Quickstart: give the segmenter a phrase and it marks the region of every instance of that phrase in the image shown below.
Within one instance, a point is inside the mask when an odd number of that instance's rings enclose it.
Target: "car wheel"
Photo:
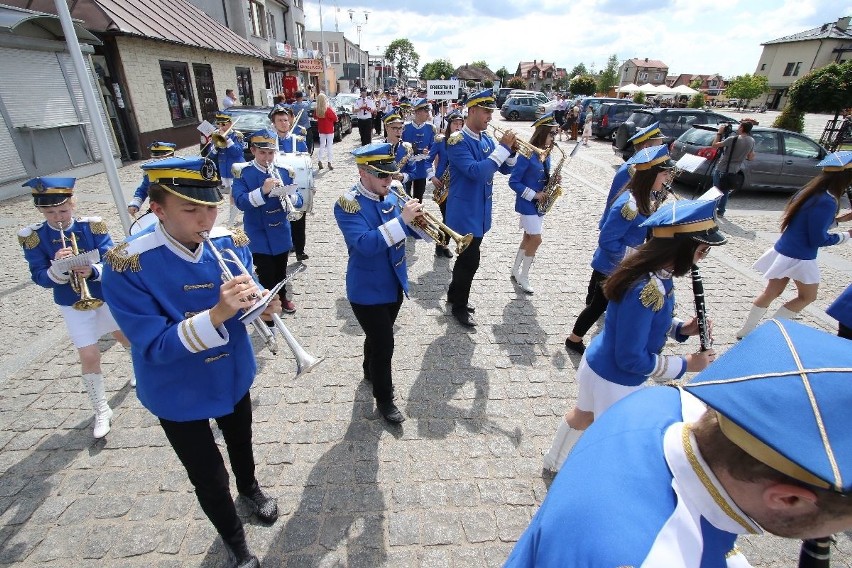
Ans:
[[[516,111],[511,111],[508,116],[508,120],[512,121],[516,121],[519,120],[519,113]]]
[[[334,129],[333,142],[340,142],[342,139],[341,131],[341,127],[339,123],[336,123]]]

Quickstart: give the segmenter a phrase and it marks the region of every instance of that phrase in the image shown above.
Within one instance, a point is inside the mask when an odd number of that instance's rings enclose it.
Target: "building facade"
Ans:
[[[712,99],[723,94],[728,82],[719,74],[711,74],[707,75],[701,74],[681,74],[674,76],[669,76],[666,80],[666,86],[673,88],[683,85],[691,87],[695,81],[699,81],[700,83],[697,89],[704,94],[706,98]]]
[[[767,108],[778,109],[786,105],[788,89],[796,80],[815,70],[832,63],[840,63],[852,59],[852,31],[849,27],[852,17],[846,15],[835,22],[826,23],[822,26],[763,43],[763,50],[754,74],[767,76],[770,89],[766,99]]]
[[[629,84],[642,85],[649,83],[656,86],[666,84],[666,78],[668,74],[668,65],[661,61],[647,58],[633,58],[626,61],[619,66],[618,71],[619,82],[618,87],[629,85]]]
[[[368,78],[369,53],[361,49],[359,45],[346,38],[344,32],[332,31],[314,31],[308,30],[305,35],[308,49],[325,54],[327,78],[331,95],[341,92],[353,92],[363,85],[371,89],[378,89],[382,87]],[[325,50],[321,49],[325,40]]]
[[[557,68],[555,63],[538,60],[519,62],[514,77],[520,78],[526,82],[528,89],[536,91],[548,91],[553,90],[556,80],[560,78],[560,71],[565,75],[565,70]]]

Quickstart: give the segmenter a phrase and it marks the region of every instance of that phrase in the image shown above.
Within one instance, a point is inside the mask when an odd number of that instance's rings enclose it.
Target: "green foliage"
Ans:
[[[574,67],[568,74],[569,79],[579,76],[586,75],[588,74],[588,70],[583,63],[580,63]]]
[[[646,101],[646,96],[644,92],[640,91],[639,91],[635,93],[634,94],[632,98],[633,102],[639,104],[644,104]]]
[[[705,107],[705,95],[700,92],[693,95],[689,100],[688,107],[697,109]]]
[[[614,86],[618,84],[617,72],[618,64],[618,58],[617,54],[612,54],[609,58],[605,68],[598,77],[597,88],[598,91],[605,94]]]
[[[699,78],[697,78],[690,82],[688,86],[693,89],[697,90],[701,88],[702,84],[702,80]]]
[[[554,82],[554,89],[559,91],[568,90],[569,78],[570,77],[564,76],[557,78]]]
[[[796,81],[789,89],[789,103],[799,111],[816,113],[831,112],[837,113],[846,108],[852,107],[852,59],[841,64],[833,63],[822,68],[814,71]]]
[[[794,107],[791,101],[784,108],[779,116],[775,120],[772,125],[775,128],[781,128],[797,132],[802,133],[804,129],[804,112]]]
[[[404,38],[394,40],[387,48],[385,52],[385,57],[395,68],[397,72],[397,77],[406,77],[411,73],[415,72],[419,63],[419,56],[410,40]]]
[[[454,74],[455,68],[450,61],[443,59],[439,59],[424,65],[420,72],[419,78],[427,80],[448,79]]]
[[[592,95],[596,92],[597,82],[594,77],[587,75],[583,75],[578,77],[574,77],[569,83],[571,92],[576,95]]]
[[[507,78],[509,74],[505,66],[502,66],[495,74],[500,78],[501,84],[505,85]]]
[[[483,85],[485,88],[489,88],[493,87],[494,83],[493,81],[489,80],[485,80],[484,82],[483,80]]]
[[[513,77],[507,82],[509,83],[505,86],[509,88],[521,89],[525,89],[527,85],[525,81],[518,77]]]
[[[475,87],[477,83],[476,82],[472,80],[468,80],[466,84],[467,87],[469,88],[473,88]]]
[[[488,65],[485,61],[481,60],[470,63],[470,66],[484,69],[488,69]]]
[[[730,99],[734,98],[745,102],[743,106],[747,107],[750,100],[758,97],[770,91],[767,76],[760,75],[744,74],[736,77],[729,82],[725,91],[726,97]]]

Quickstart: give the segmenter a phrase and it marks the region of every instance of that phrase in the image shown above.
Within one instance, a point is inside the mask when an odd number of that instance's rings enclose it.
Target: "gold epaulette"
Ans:
[[[454,145],[461,141],[463,137],[463,135],[461,131],[457,131],[453,133],[452,133],[446,142],[450,145]]]
[[[104,256],[104,261],[111,266],[115,272],[124,272],[129,268],[134,272],[139,272],[141,269],[139,254],[128,254],[127,249],[129,242],[124,242],[111,248]]]
[[[337,202],[341,209],[348,213],[354,214],[360,212],[360,204],[356,198],[349,193],[345,193],[339,197]]]
[[[629,221],[633,221],[636,217],[638,212],[638,208],[631,198],[629,196],[627,200],[621,209],[621,214],[624,219]]]
[[[102,235],[108,233],[108,229],[105,221],[101,220],[96,221],[90,221],[89,225],[93,234]]]
[[[241,178],[241,174],[244,168],[250,164],[250,162],[240,162],[232,164],[231,169],[232,176],[235,180]]]
[[[231,231],[232,235],[232,239],[235,245],[239,247],[247,246],[250,242],[249,238],[243,230],[239,228],[232,228]]]
[[[37,232],[30,226],[21,229],[18,233],[18,241],[21,246],[27,249],[32,249],[38,246],[40,242],[40,238]]]
[[[444,134],[437,134],[435,137],[434,141],[437,143],[443,142],[444,138],[445,138]]]
[[[244,136],[242,132],[238,131],[234,131],[234,134],[241,142],[244,138]]]
[[[646,284],[642,289],[640,293],[640,300],[643,306],[651,309],[656,312],[661,310],[664,304],[665,295],[663,291],[661,291],[655,276],[651,276],[650,280]]]

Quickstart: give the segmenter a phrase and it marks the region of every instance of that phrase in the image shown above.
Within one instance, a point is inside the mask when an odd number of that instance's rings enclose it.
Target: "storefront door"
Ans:
[[[201,118],[214,123],[214,116],[218,109],[215,87],[213,79],[212,69],[210,65],[193,63],[193,71],[195,78],[197,94],[200,104]]]

